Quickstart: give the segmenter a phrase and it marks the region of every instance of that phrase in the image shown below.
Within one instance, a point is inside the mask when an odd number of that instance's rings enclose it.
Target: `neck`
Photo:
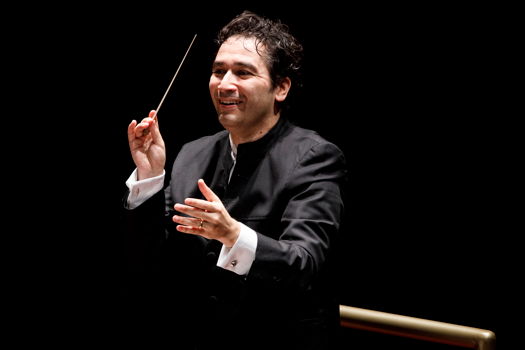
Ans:
[[[263,123],[257,125],[256,127],[248,129],[244,128],[232,128],[228,131],[230,131],[231,138],[234,144],[237,145],[244,143],[252,142],[257,140],[261,138],[269,132],[277,123],[279,119],[280,115],[278,114],[270,118],[266,119]]]

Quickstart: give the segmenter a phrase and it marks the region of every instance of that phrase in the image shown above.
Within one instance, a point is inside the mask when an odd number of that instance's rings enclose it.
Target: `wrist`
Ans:
[[[239,223],[238,222],[234,220],[233,228],[231,230],[232,233],[227,236],[224,242],[222,242],[227,248],[231,248],[237,241],[239,237],[241,228]]]
[[[137,180],[142,180],[159,176],[163,174],[163,169],[162,169],[159,171],[155,171],[149,170],[147,171],[139,169],[137,171]]]

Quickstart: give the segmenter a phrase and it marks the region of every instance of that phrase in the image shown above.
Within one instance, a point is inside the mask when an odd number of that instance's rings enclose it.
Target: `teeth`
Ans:
[[[219,100],[220,103],[226,105],[236,105],[240,103],[239,101],[227,101]]]

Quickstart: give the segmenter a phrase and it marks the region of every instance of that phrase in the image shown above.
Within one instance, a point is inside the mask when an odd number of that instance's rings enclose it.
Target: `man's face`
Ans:
[[[256,49],[255,38],[249,38],[238,36],[233,36],[226,40],[220,47],[212,67],[212,72],[209,83],[210,93],[221,123],[226,129],[232,129],[248,130],[254,128],[263,123],[265,119],[274,115],[274,106],[276,99],[276,92],[280,89],[273,89],[268,69],[263,58],[259,54]],[[259,46],[259,51],[264,54],[264,47]]]

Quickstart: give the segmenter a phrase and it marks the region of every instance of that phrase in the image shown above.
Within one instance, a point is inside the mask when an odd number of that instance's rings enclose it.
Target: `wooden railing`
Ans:
[[[372,310],[340,305],[341,321],[341,326],[352,328],[428,341],[481,350],[495,350],[495,333],[489,330],[482,329],[424,319],[377,311]]]

